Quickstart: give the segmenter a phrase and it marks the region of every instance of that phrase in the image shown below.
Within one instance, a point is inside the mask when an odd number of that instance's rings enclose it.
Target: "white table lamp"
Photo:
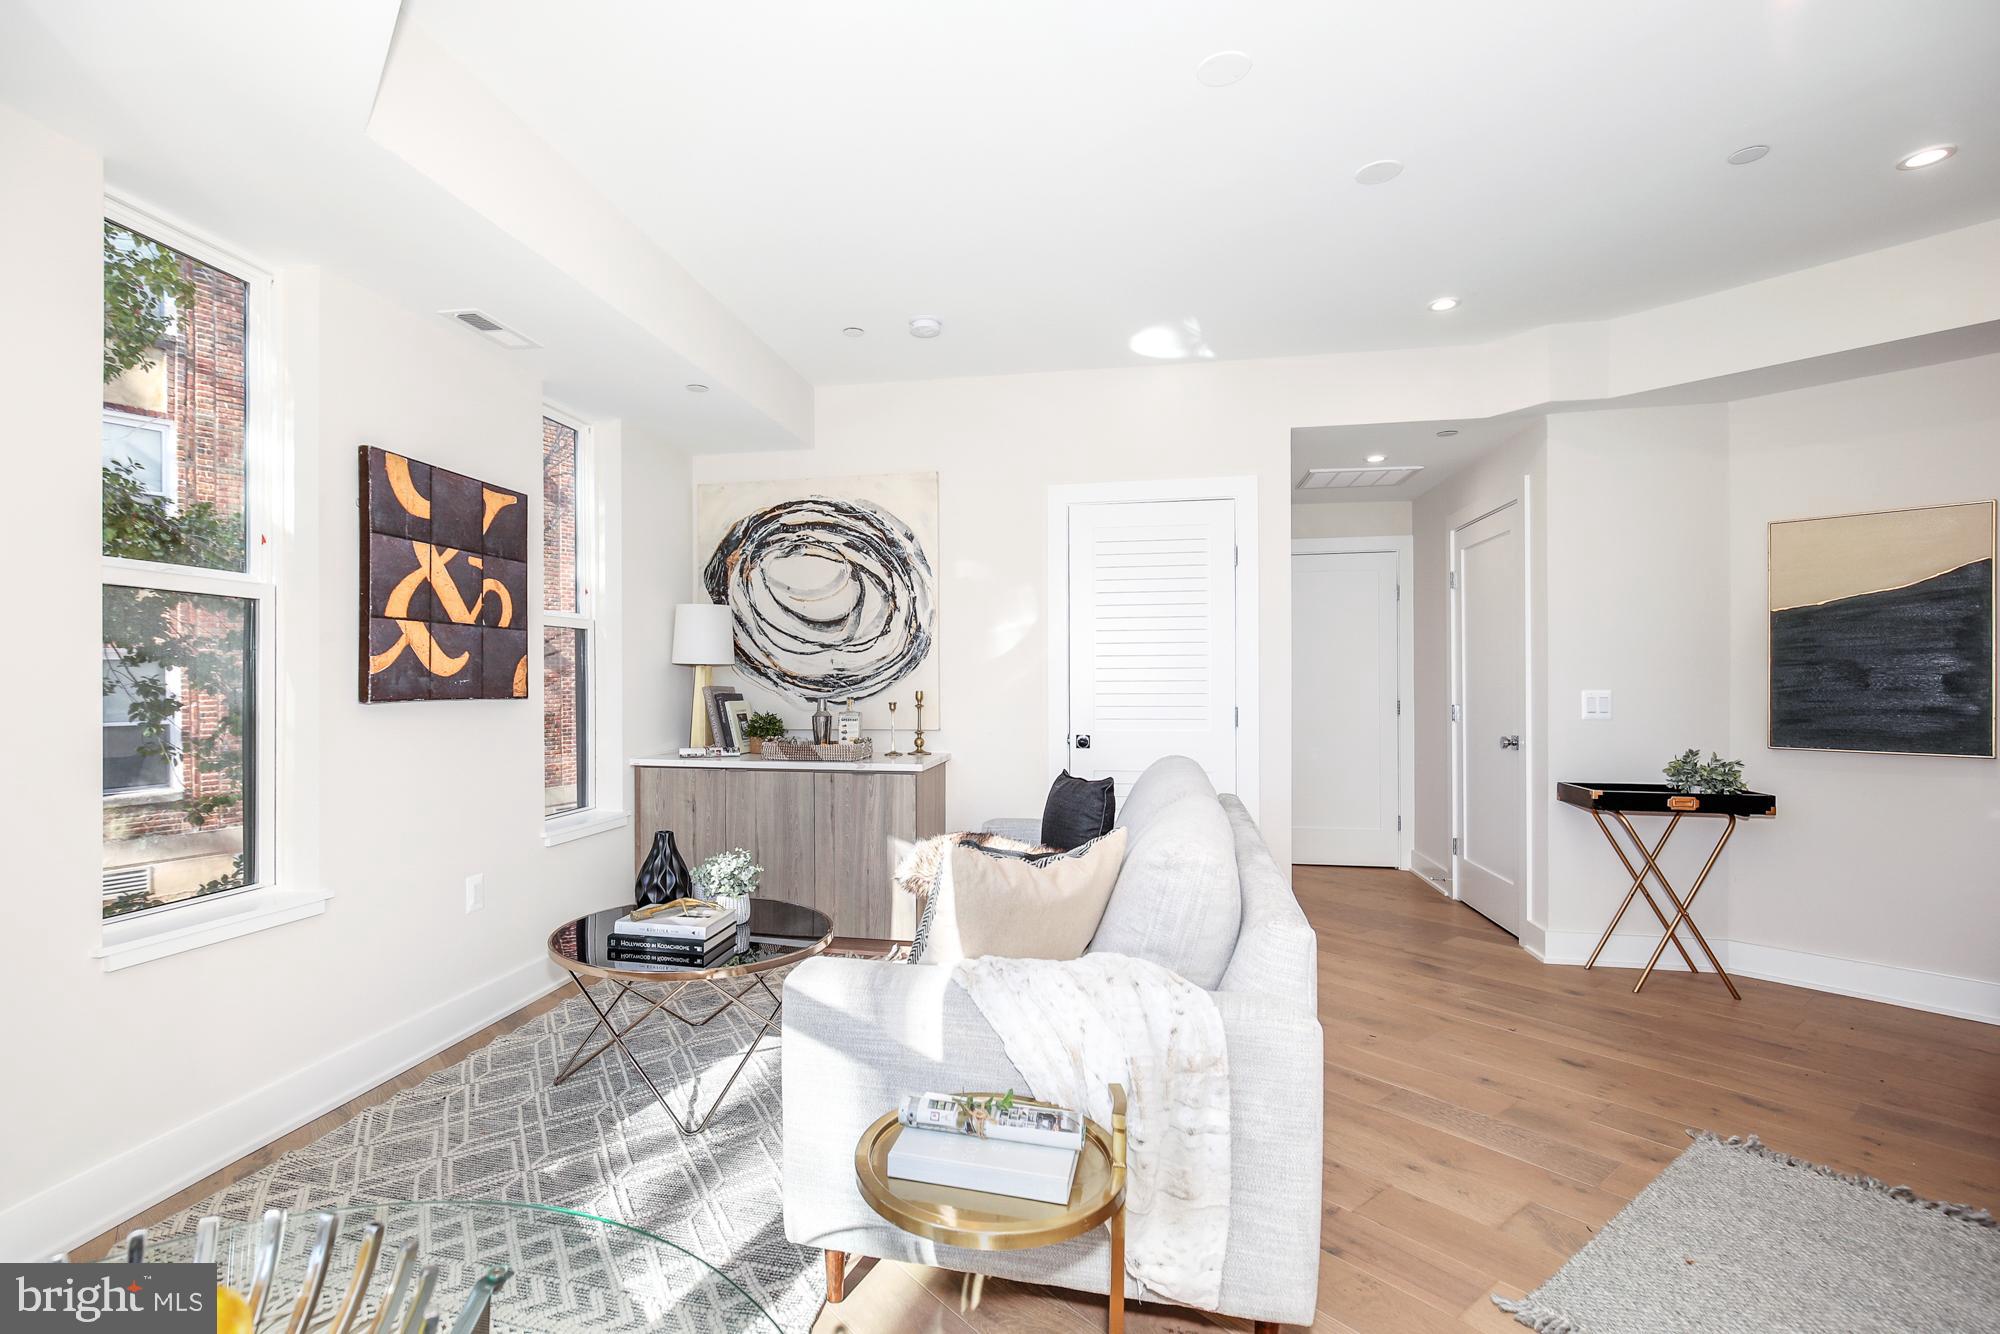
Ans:
[[[712,744],[704,691],[712,682],[712,667],[733,665],[734,656],[732,612],[726,605],[701,603],[677,605],[675,614],[672,659],[675,664],[694,666],[694,686],[691,710],[690,747],[701,748]]]

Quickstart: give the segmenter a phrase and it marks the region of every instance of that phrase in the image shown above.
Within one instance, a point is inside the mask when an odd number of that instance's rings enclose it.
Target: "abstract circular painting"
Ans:
[[[738,669],[783,692],[806,699],[866,699],[910,677],[931,658],[936,636],[936,575],[931,555],[911,523],[879,501],[854,495],[805,494],[740,510],[745,497],[737,487],[713,488],[714,492],[738,491],[732,506],[727,496],[703,496],[708,526],[721,524],[720,508],[737,514],[715,541],[702,575],[708,598],[731,609]],[[934,474],[923,476],[935,496]],[[934,499],[928,518],[935,524]]]

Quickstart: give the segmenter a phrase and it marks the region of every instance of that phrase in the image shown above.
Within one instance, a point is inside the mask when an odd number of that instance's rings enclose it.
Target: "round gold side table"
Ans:
[[[888,1177],[888,1151],[905,1129],[893,1111],[868,1126],[855,1147],[855,1170],[860,1194],[879,1214],[904,1230],[939,1243],[970,1249],[996,1251],[1036,1248],[1074,1238],[1110,1222],[1110,1280],[1108,1286],[1108,1328],[1111,1334],[1124,1334],[1124,1210],[1126,1187],[1126,1099],[1121,1085],[1109,1086],[1112,1128],[1085,1119],[1084,1140],[1069,1200],[1063,1205]],[[829,1302],[838,1302],[843,1296],[844,1255],[828,1251]]]

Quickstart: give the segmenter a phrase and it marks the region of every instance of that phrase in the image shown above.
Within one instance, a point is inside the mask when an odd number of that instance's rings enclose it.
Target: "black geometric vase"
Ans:
[[[636,906],[667,903],[676,899],[693,896],[693,884],[689,870],[676,845],[673,832],[664,830],[656,833],[652,847],[637,876],[634,893]]]

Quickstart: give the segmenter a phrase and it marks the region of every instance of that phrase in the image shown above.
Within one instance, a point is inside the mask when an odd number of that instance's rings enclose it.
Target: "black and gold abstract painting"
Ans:
[[[1772,523],[1769,549],[1770,743],[1771,747],[1986,757],[1995,755],[1995,592],[1996,502],[1979,502]]]
[[[526,496],[369,445],[360,449],[362,611],[359,696],[364,703],[422,700],[527,698],[528,691],[527,569],[528,529]]]

